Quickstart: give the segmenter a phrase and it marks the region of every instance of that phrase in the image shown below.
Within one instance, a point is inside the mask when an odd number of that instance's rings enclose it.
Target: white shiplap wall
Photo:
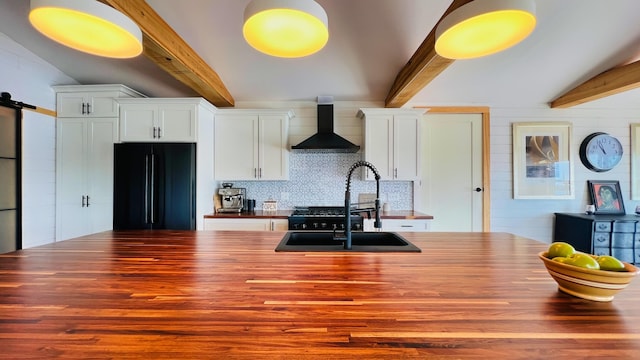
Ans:
[[[554,212],[582,212],[590,202],[586,180],[619,180],[627,213],[632,213],[639,202],[630,200],[630,123],[640,123],[640,109],[551,109],[545,106],[538,108],[491,108],[491,231],[507,232],[551,243],[554,217]],[[516,200],[512,198],[512,122],[538,122],[557,121],[572,123],[571,155],[574,170],[575,198],[571,200]],[[587,170],[581,163],[578,155],[580,144],[587,135],[598,131],[610,133],[621,141],[625,152],[621,163],[610,172],[598,173]]]
[[[22,198],[23,214],[23,249],[53,242],[55,238],[55,118],[24,110],[23,115],[23,145],[22,149],[23,171],[23,194]],[[55,111],[55,94],[50,87],[55,84],[72,84],[77,83],[43,60],[39,58],[0,32],[0,91],[9,92],[14,100]]]

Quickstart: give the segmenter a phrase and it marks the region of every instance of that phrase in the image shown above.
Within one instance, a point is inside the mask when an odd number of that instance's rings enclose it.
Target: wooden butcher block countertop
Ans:
[[[282,218],[286,219],[292,212],[292,210],[264,211],[257,210],[255,212],[247,213],[249,212],[235,213],[218,213],[205,215],[204,218]],[[425,219],[429,220],[434,216],[411,210],[394,210],[387,212],[381,212],[381,219]]]
[[[0,255],[0,341],[4,359],[399,359],[634,359],[640,354],[640,280],[636,279],[611,302],[592,302],[561,293],[536,254],[548,248],[547,244],[505,233],[400,233],[423,251],[414,253],[277,252],[273,250],[286,232],[199,231],[150,230],[105,232]]]

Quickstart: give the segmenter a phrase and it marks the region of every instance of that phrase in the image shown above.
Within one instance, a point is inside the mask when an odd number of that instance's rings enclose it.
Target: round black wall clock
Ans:
[[[583,140],[580,147],[579,154],[582,163],[590,170],[597,172],[603,172],[608,171],[615,167],[622,159],[623,151],[622,146],[618,139],[606,133],[601,132],[597,132],[589,135]]]

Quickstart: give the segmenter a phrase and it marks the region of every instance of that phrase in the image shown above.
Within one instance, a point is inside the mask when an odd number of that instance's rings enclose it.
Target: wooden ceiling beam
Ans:
[[[602,98],[640,87],[640,61],[636,61],[625,65],[613,68],[597,75],[559,97],[550,103],[550,108],[566,108]]]
[[[216,106],[223,107],[235,106],[234,99],[218,75],[144,0],[99,0],[116,9],[131,18],[141,28],[143,35],[143,54],[175,78],[189,87]]]
[[[438,22],[406,64],[399,72],[385,100],[385,106],[390,108],[403,106],[421,90],[450,65],[454,60],[442,57],[437,54],[435,50],[435,31],[439,23],[450,13],[460,7],[472,1],[470,0],[454,0]]]

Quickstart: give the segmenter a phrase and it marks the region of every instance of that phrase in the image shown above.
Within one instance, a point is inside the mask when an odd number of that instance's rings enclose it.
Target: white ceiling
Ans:
[[[395,77],[434,26],[451,2],[446,0],[317,0],[325,9],[329,18],[330,40],[323,50],[306,58],[294,59],[273,58],[255,51],[244,42],[241,31],[244,7],[251,0],[146,0],[219,75],[236,102],[261,101],[314,101],[318,95],[332,95],[336,101],[384,101]],[[479,59],[456,61],[405,105],[450,105],[537,106],[547,103],[591,77],[612,67],[627,63],[640,57],[640,0],[536,0],[538,23],[533,34],[523,42],[504,52]],[[168,75],[144,56],[127,60],[105,59],[77,52],[52,42],[35,31],[28,23],[29,0],[0,0],[0,31],[82,84],[109,83],[122,83],[153,97],[197,96],[194,92]],[[579,108],[602,107],[640,107],[640,90],[633,90],[585,104]]]

